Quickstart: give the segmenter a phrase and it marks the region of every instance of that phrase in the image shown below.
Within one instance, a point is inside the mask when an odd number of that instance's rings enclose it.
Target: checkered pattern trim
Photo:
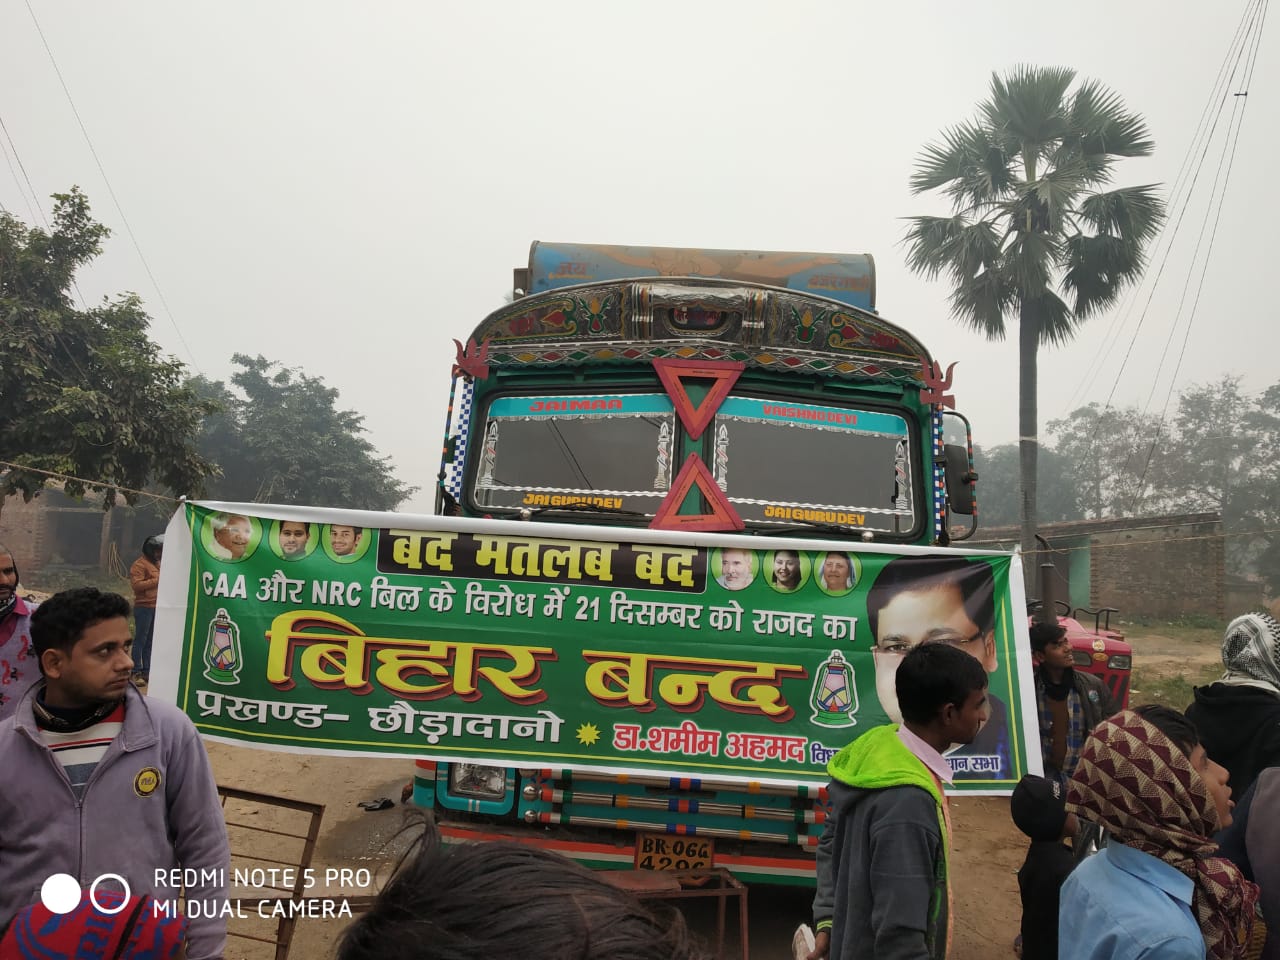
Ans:
[[[941,407],[937,406],[932,413],[933,437],[933,453],[935,539],[939,539],[945,534],[946,516],[946,482],[944,456],[943,417]]]
[[[474,382],[471,378],[463,376],[455,379],[455,386],[461,386],[457,393],[456,405],[447,430],[447,436],[456,437],[456,445],[452,462],[444,464],[444,487],[455,500],[462,502],[463,475],[474,399]]]

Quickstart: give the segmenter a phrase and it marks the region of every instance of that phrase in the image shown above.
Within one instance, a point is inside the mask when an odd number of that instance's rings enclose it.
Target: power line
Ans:
[[[1206,109],[1216,100],[1219,108],[1214,112],[1212,122],[1202,140],[1198,157],[1195,162],[1194,172],[1179,205],[1177,198],[1177,184],[1170,202],[1178,211],[1177,216],[1162,256],[1154,279],[1151,285],[1136,326],[1130,339],[1123,359],[1119,369],[1112,379],[1112,385],[1102,410],[1103,414],[1109,410],[1123,373],[1131,357],[1132,352],[1163,274],[1183,220],[1189,208],[1192,197],[1219,122],[1224,110],[1224,95],[1244,56],[1252,33],[1255,53],[1261,33],[1261,22],[1265,15],[1266,0],[1257,0],[1256,4],[1246,9],[1241,21],[1241,25],[1231,43],[1217,78],[1214,83]],[[1183,169],[1187,169],[1188,159],[1196,154],[1196,141],[1200,139],[1200,131],[1204,126],[1204,114],[1184,158]],[[1165,355],[1177,325],[1176,317],[1181,315],[1182,307],[1181,301],[1174,322],[1171,327],[1166,342],[1165,354],[1162,355],[1153,383],[1158,382],[1159,372],[1163,365]],[[1094,435],[1086,446],[1086,451],[1092,450],[1097,428]],[[1083,457],[1076,465],[1076,470],[1080,470],[1084,463]],[[1186,288],[1184,283],[1183,299],[1185,300]],[[1201,236],[1202,240],[1204,227],[1202,223]],[[1160,431],[1155,432],[1158,440]],[[1221,159],[1218,167],[1221,171]],[[1088,451],[1083,456],[1090,456]],[[1196,248],[1198,253],[1199,240]],[[1230,63],[1230,70],[1226,69]],[[1214,191],[1210,191],[1211,198]],[[1188,271],[1188,283],[1190,275]]]
[[[1246,24],[1250,21],[1249,7],[1247,6],[1220,66],[1191,139],[1184,154],[1170,194],[1170,206],[1177,209],[1180,192],[1186,185],[1185,181],[1195,149],[1208,122],[1214,103],[1219,100],[1218,87],[1224,86],[1230,75],[1228,68],[1232,52],[1247,33]],[[1065,413],[1070,412],[1078,397],[1087,396],[1100,374],[1103,364],[1100,360],[1110,353],[1133,312],[1134,300],[1140,285],[1128,289],[1120,306],[1113,315],[1112,321],[1090,365],[1090,373],[1079,382],[1066,405]],[[1159,246],[1167,237],[1168,241],[1153,288],[1157,283],[1177,231],[1166,234],[1167,221],[1161,227],[1155,246]],[[1252,4],[1260,5],[1262,0],[1251,0]],[[1123,363],[1116,379],[1124,368]]]
[[[118,199],[76,106],[30,2],[26,0],[26,5],[30,15],[87,145],[122,222],[146,273],[154,288],[165,314],[177,335],[193,366],[198,373],[203,374],[172,312]]]
[[[19,194],[27,208],[32,223],[36,221],[36,214],[32,206],[30,201],[22,187],[10,156],[9,149],[4,140],[0,140],[0,152],[3,152],[10,173]],[[14,215],[5,207],[5,212]]]
[[[1212,534],[1198,534],[1181,537],[1164,537],[1146,540],[1130,540],[1114,543],[1097,543],[1074,546],[1053,547],[1047,550],[1042,548],[1024,552],[1024,556],[1032,557],[1042,554],[1060,554],[1085,550],[1116,549],[1126,549],[1139,546],[1180,542],[1223,540],[1241,537],[1267,536],[1280,533],[1280,527],[1238,531],[1224,531]],[[176,504],[182,503],[184,499],[124,487],[104,480],[91,480],[57,472],[43,470],[0,459],[0,466],[43,475],[54,479],[73,480],[90,486],[107,488]],[[1179,522],[1144,524],[1139,529],[1149,531],[1172,529],[1203,521],[1184,520]],[[975,545],[1004,542],[1000,541],[975,541]]]
[[[1224,92],[1234,72],[1234,66],[1229,69],[1233,52],[1239,43],[1242,52],[1251,24],[1261,8],[1262,0],[1251,0],[1252,10],[1248,5],[1238,25],[1210,89],[1199,119],[1185,151],[1170,193],[1170,208],[1184,211],[1189,203],[1190,189],[1197,185],[1194,177],[1189,188],[1185,178],[1192,167],[1192,157],[1196,156],[1196,147],[1203,134],[1204,140],[1200,162],[1196,166],[1196,178],[1212,139],[1212,134],[1221,113],[1221,109],[1212,112],[1212,125],[1209,119],[1214,104],[1220,104],[1221,99],[1220,86]],[[1133,313],[1133,302],[1128,296],[1138,288],[1130,288],[1121,304],[1120,321],[1111,324],[1111,338],[1103,337],[1103,342],[1094,355],[1091,370],[1072,395],[1067,407],[1069,411],[1077,396],[1087,396],[1101,374],[1103,362],[1098,362],[1103,355],[1110,356],[1111,352]],[[1160,281],[1181,223],[1180,215],[1171,232],[1167,232],[1167,219],[1156,239],[1156,248],[1160,247],[1161,241],[1166,241],[1164,251],[1160,257],[1160,264],[1143,307],[1123,361],[1112,380],[1112,384],[1118,383],[1133,352],[1133,345],[1147,316],[1147,311]],[[1111,392],[1107,397],[1107,407],[1111,405],[1111,398],[1116,392],[1113,384]],[[1187,187],[1187,193],[1179,205],[1179,195]],[[1239,64],[1239,51],[1235,51],[1235,63]]]
[[[109,488],[119,492],[133,494],[161,501],[180,503],[179,499],[147,491],[143,491],[125,487],[109,481],[87,479],[63,473],[45,470],[26,465],[0,459],[0,466],[64,481],[69,480],[84,484],[91,487]]]
[[[6,154],[6,160],[9,164],[11,173],[19,190],[31,213],[33,223],[35,222],[37,211],[40,219],[44,222],[47,229],[49,225],[39,204],[38,195],[33,186],[21,159],[15,143],[4,122],[0,115],[0,129],[9,145]],[[35,201],[35,209],[32,210],[31,203],[18,180],[17,174],[13,170],[12,161],[16,162]],[[9,151],[13,152],[13,161],[9,159]]]
[[[1226,162],[1226,170],[1206,254],[1204,258],[1192,308],[1186,327],[1176,367],[1170,381],[1156,434],[1148,451],[1137,493],[1131,509],[1140,501],[1147,474],[1155,448],[1162,431],[1170,400],[1185,354],[1211,256],[1233,166],[1248,99],[1248,95],[1266,14],[1266,0],[1262,7],[1262,16],[1251,53],[1245,69],[1244,92],[1236,93],[1233,114],[1235,129],[1230,141],[1230,152]]]
[[[24,178],[26,175],[25,167],[22,166],[17,150],[16,145],[7,130],[4,126],[2,118],[0,118],[0,128],[3,128],[5,136],[8,141],[8,147],[5,151],[5,156],[16,185],[18,186],[19,192],[27,206],[31,221],[34,224],[37,218],[37,210],[39,214],[39,219],[45,223],[47,233],[52,233],[52,228],[44,215],[43,209],[40,207],[39,198],[30,182],[29,176],[27,178],[27,183],[31,190],[32,197],[35,201],[35,208],[33,209],[31,201],[27,197],[13,169],[12,162],[9,158],[8,150],[12,149],[14,157],[18,159],[19,166],[22,167]],[[87,309],[87,304],[73,276],[71,283],[74,288],[83,308]],[[0,148],[4,148],[3,142],[0,142]],[[0,208],[4,208],[1,204]]]
[[[1191,264],[1197,263],[1210,216],[1214,211],[1213,197],[1218,196],[1218,212],[1220,216],[1222,199],[1230,172],[1229,151],[1234,158],[1233,140],[1229,139],[1234,125],[1238,136],[1237,114],[1242,112],[1240,108],[1241,99],[1235,99],[1218,163],[1209,192],[1209,199],[1191,258]],[[1157,366],[1148,397],[1143,407],[1143,413],[1149,408],[1158,388],[1158,380],[1185,306],[1187,294],[1194,271],[1187,270],[1177,308]],[[1212,246],[1212,237],[1203,264],[1207,265]],[[1194,317],[1194,305],[1187,324],[1188,330]],[[1221,195],[1218,190],[1220,181],[1224,185]],[[1226,175],[1224,180],[1224,164],[1226,168]],[[1201,272],[1201,285],[1204,279]]]
[[[1119,370],[1113,380],[1112,386],[1107,398],[1106,407],[1109,407],[1124,371],[1127,365],[1149,309],[1183,220],[1190,205],[1191,198],[1199,179],[1217,127],[1222,115],[1222,107],[1221,102],[1210,127],[1204,138],[1202,148],[1189,184],[1183,199],[1181,207],[1157,274],[1152,284],[1137,325],[1131,338]],[[1234,58],[1237,66],[1244,50],[1243,43]]]

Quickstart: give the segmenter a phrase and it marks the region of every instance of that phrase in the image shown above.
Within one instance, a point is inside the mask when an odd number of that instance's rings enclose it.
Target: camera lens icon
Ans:
[[[57,873],[48,877],[42,884],[40,895],[42,905],[53,914],[62,915],[70,913],[79,906],[84,894],[79,881],[67,873]],[[126,879],[117,874],[107,873],[96,878],[90,886],[88,893],[89,902],[97,912],[106,915],[113,915],[123,911],[131,896],[131,889]],[[123,891],[119,902],[100,902],[98,895],[99,888],[105,882],[112,882],[107,888]]]

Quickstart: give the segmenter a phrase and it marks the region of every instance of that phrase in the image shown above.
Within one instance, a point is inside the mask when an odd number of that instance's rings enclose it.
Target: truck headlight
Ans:
[[[1131,655],[1112,655],[1108,661],[1108,668],[1119,670],[1131,670]]]
[[[487,800],[502,800],[506,794],[506,768],[466,763],[452,763],[450,767],[449,782],[449,794],[456,796],[462,796]]]
[[[1091,665],[1092,661],[1091,656],[1087,651],[1073,650],[1073,661],[1076,666],[1087,667]]]

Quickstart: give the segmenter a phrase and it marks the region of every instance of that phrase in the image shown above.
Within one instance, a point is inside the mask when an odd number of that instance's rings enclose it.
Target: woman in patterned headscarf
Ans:
[[[1081,863],[1062,886],[1061,917],[1076,919],[1061,926],[1059,960],[1116,960],[1148,956],[1234,960],[1255,955],[1266,930],[1256,916],[1258,888],[1246,880],[1234,864],[1218,855],[1212,834],[1230,824],[1232,803],[1224,769],[1207,757],[1193,723],[1167,707],[1145,707],[1119,713],[1100,723],[1088,737],[1079,763],[1068,785],[1067,810],[1102,825],[1112,838],[1103,851]]]
[[[1210,755],[1227,769],[1234,797],[1241,798],[1263,768],[1280,764],[1280,623],[1269,614],[1257,613],[1238,617],[1227,626],[1222,643],[1222,655],[1225,671],[1220,681],[1195,690],[1195,700],[1187,709],[1187,715],[1200,731],[1202,743]]]

